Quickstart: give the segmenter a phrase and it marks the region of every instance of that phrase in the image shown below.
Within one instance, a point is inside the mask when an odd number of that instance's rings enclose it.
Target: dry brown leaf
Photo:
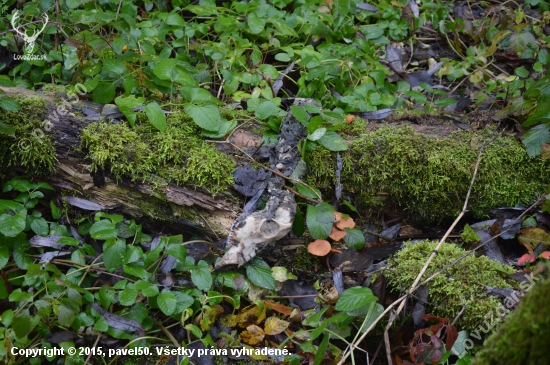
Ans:
[[[260,308],[255,305],[251,305],[251,306],[244,308],[242,312],[237,316],[237,323],[239,327],[244,328],[248,327],[249,325],[256,324],[260,324],[266,317],[266,313],[265,309],[259,314]]]
[[[319,256],[323,256],[327,255],[330,251],[331,249],[331,245],[328,241],[324,240],[319,240],[319,239],[312,242],[308,245],[308,252],[314,255]]]
[[[282,333],[289,325],[291,323],[280,319],[276,317],[271,317],[267,319],[266,320],[264,326],[265,334],[270,335],[274,335]]]
[[[334,226],[333,226],[332,230],[329,236],[332,239],[336,242],[340,241],[342,239],[346,236],[346,232]]]
[[[264,330],[256,325],[251,325],[246,328],[246,330],[241,333],[240,337],[242,341],[252,346],[255,346],[261,344],[265,336]]]
[[[292,314],[292,309],[285,306],[281,304],[269,301],[265,300],[267,301],[264,301],[264,305],[269,308],[274,310],[282,314],[289,316]]]

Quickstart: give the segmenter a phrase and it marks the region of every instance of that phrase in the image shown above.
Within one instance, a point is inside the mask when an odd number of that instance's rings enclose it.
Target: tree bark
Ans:
[[[126,180],[116,181],[106,173],[104,186],[100,188],[95,186],[87,164],[79,150],[81,130],[87,126],[90,122],[75,114],[73,110],[65,114],[58,112],[59,99],[70,100],[63,92],[55,96],[38,93],[26,89],[0,87],[6,96],[21,95],[26,97],[37,96],[45,100],[48,108],[46,120],[50,121],[52,125],[49,131],[43,130],[45,134],[50,135],[54,141],[57,155],[57,162],[48,182],[59,192],[83,198],[106,207],[106,211],[116,211],[124,214],[147,226],[164,227],[170,230],[195,232],[198,230],[221,238],[226,236],[234,220],[242,210],[236,203],[230,191],[215,197],[188,187],[171,184],[164,187],[157,187],[144,183],[134,183]],[[101,105],[85,101],[70,102],[73,107],[85,107],[89,109],[101,110]]]

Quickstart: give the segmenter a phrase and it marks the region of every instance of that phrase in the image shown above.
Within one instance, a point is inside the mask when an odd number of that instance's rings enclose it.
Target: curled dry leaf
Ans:
[[[346,232],[336,227],[333,227],[330,235],[328,236],[336,242],[340,241],[342,239],[346,236]]]
[[[240,337],[242,341],[252,346],[255,346],[260,344],[264,338],[265,334],[262,328],[261,328],[256,325],[251,325],[246,328],[246,330],[241,333]]]
[[[309,244],[308,247],[308,252],[314,255],[319,256],[324,256],[328,254],[331,250],[331,245],[328,241],[324,240],[317,239]]]

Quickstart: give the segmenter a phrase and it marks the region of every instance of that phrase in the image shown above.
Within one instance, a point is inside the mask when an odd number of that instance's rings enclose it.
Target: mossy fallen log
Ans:
[[[543,267],[542,280],[538,281],[534,286],[526,285],[522,289],[527,292],[515,310],[507,316],[505,321],[485,342],[482,349],[477,353],[472,365],[536,365],[549,363],[547,349],[550,332],[550,308],[547,301],[550,296],[550,267],[547,263]]]
[[[141,221],[153,222],[157,225],[193,231],[202,230],[222,237],[226,235],[233,221],[241,210],[236,200],[229,190],[235,163],[230,157],[192,136],[193,130],[186,135],[175,136],[169,133],[176,130],[177,113],[168,117],[169,131],[158,138],[153,132],[137,134],[123,123],[95,122],[86,121],[76,107],[80,103],[65,103],[73,108],[58,107],[69,98],[63,94],[52,95],[36,93],[25,89],[1,87],[2,92],[20,102],[21,110],[16,112],[0,110],[0,120],[14,127],[15,136],[0,135],[0,178],[5,179],[20,173],[47,180],[62,193],[78,196],[117,210]],[[104,183],[100,187],[95,185],[91,173],[104,174]],[[174,180],[179,181],[181,185],[169,183]],[[146,137],[154,140],[143,141]]]
[[[418,133],[411,125],[382,124],[373,129],[368,123],[360,121],[355,125],[346,126],[343,131],[349,141],[349,151],[342,154],[343,166],[341,177],[344,188],[356,196],[363,211],[396,205],[405,210],[408,216],[418,221],[435,222],[454,217],[461,211],[474,170],[479,148],[486,142],[468,208],[476,218],[488,217],[494,208],[505,206],[528,205],[534,202],[538,196],[544,193],[550,180],[550,164],[543,159],[529,157],[520,141],[510,135],[495,136],[493,131],[484,129],[474,132],[441,126],[430,128],[416,128],[423,131]],[[323,148],[310,152],[311,173],[307,182],[321,188],[333,188],[336,180],[335,170],[336,162],[335,154]]]

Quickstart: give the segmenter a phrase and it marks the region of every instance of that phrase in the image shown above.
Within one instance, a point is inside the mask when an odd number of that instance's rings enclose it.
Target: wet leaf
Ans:
[[[527,247],[528,245],[531,249],[535,249],[541,242],[546,246],[550,246],[550,235],[544,230],[540,228],[533,228],[525,228],[520,230],[518,239],[520,243]]]
[[[281,333],[289,326],[290,322],[285,321],[280,319],[276,317],[271,317],[267,319],[266,320],[264,326],[265,334],[270,335],[275,335]]]

